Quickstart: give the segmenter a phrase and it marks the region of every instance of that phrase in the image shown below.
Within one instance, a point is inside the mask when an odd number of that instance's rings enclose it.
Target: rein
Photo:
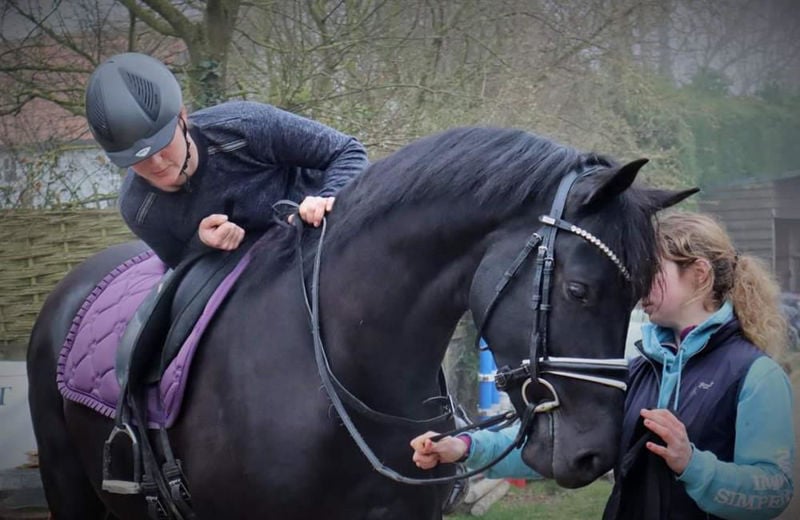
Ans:
[[[326,392],[342,422],[359,449],[378,473],[397,482],[414,485],[427,485],[448,483],[478,474],[495,465],[515,449],[522,446],[530,434],[534,416],[538,413],[548,413],[560,406],[560,399],[553,385],[544,378],[544,374],[590,382],[626,391],[627,360],[548,356],[547,348],[549,313],[551,309],[550,294],[555,263],[554,248],[557,231],[561,230],[575,234],[600,250],[617,268],[626,281],[632,280],[630,274],[617,255],[597,237],[585,230],[562,219],[567,197],[577,178],[593,173],[597,167],[580,174],[574,171],[565,176],[560,183],[549,214],[540,216],[541,228],[530,235],[523,248],[502,276],[486,309],[476,337],[477,344],[500,297],[532,252],[536,250],[533,297],[534,318],[529,346],[530,357],[521,361],[519,368],[502,367],[496,374],[497,389],[508,391],[518,387],[525,406],[517,436],[497,457],[479,468],[452,476],[420,479],[404,476],[381,462],[355,426],[345,406],[344,401],[362,415],[384,423],[423,425],[442,421],[451,417],[455,409],[450,398],[450,408],[437,417],[418,420],[376,411],[352,394],[333,374],[321,336],[319,318],[319,283],[321,262],[327,221],[324,217],[313,265],[310,301],[304,271],[302,245],[303,223],[297,214],[295,218],[296,234],[296,250],[303,294],[309,317],[318,372]],[[435,442],[447,436],[498,425],[505,427],[513,423],[518,417],[516,412],[511,411],[430,438]],[[544,388],[551,396],[543,399],[529,397],[529,390]],[[298,207],[294,202],[282,201],[278,203]]]
[[[477,469],[451,476],[419,479],[403,475],[384,464],[380,461],[358,430],[344,405],[340,392],[348,403],[364,415],[383,422],[412,424],[417,425],[438,422],[451,417],[455,408],[452,404],[447,412],[434,418],[418,420],[387,414],[374,410],[348,391],[332,372],[321,337],[319,319],[319,278],[323,246],[327,223],[324,217],[313,265],[311,295],[310,302],[303,266],[303,257],[301,244],[303,225],[297,216],[294,223],[298,229],[296,247],[299,269],[305,302],[309,317],[318,371],[327,394],[349,434],[359,449],[378,473],[397,482],[413,485],[431,485],[448,483],[467,478],[482,472],[491,467],[508,455],[512,450],[523,444],[527,436],[528,424],[533,416],[532,407],[524,414],[521,427],[514,441],[493,460]],[[498,424],[509,425],[516,420],[516,412],[507,412],[477,424],[472,424],[454,431],[455,433],[487,427]],[[440,382],[443,377],[440,371]]]

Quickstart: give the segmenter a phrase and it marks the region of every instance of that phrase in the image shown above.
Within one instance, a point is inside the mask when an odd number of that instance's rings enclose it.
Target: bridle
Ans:
[[[491,461],[478,468],[452,476],[420,479],[405,476],[386,466],[367,444],[353,422],[343,401],[362,416],[386,424],[425,426],[451,418],[454,407],[451,402],[444,414],[428,419],[417,420],[376,411],[347,390],[332,372],[321,337],[319,318],[319,277],[326,222],[324,218],[314,260],[310,298],[306,285],[301,243],[303,225],[300,218],[293,219],[297,228],[296,253],[306,307],[308,311],[318,371],[324,388],[343,424],[359,449],[378,473],[397,482],[415,485],[430,485],[447,483],[481,473],[501,460],[516,448],[523,445],[529,434],[535,414],[549,412],[560,406],[560,400],[554,386],[544,378],[544,374],[596,383],[626,391],[627,363],[625,359],[610,359],[550,357],[547,350],[548,328],[556,233],[560,229],[575,234],[595,246],[616,265],[621,274],[627,281],[631,280],[630,273],[613,251],[591,233],[561,219],[569,192],[577,179],[590,174],[600,168],[593,168],[583,173],[571,172],[563,178],[557,190],[550,213],[539,218],[544,226],[530,235],[525,245],[498,283],[478,329],[477,342],[503,292],[533,250],[537,250],[532,301],[535,314],[530,343],[530,358],[522,360],[519,367],[513,369],[506,367],[499,370],[496,377],[498,389],[509,391],[519,387],[526,409],[519,418],[521,423],[516,439]],[[477,424],[470,425],[430,438],[435,441],[444,436],[491,426],[507,427],[517,419],[518,414],[511,411],[490,418]],[[550,395],[541,399],[531,396],[531,392],[543,388]],[[295,203],[281,201],[277,204],[298,207]]]
[[[615,265],[625,280],[631,282],[631,274],[616,254],[601,240],[589,232],[562,219],[569,192],[577,179],[593,174],[597,167],[580,174],[573,171],[563,178],[559,185],[549,214],[540,216],[539,220],[544,226],[530,235],[524,247],[506,271],[497,286],[478,327],[477,343],[489,321],[493,311],[503,292],[532,252],[536,249],[532,298],[531,302],[534,315],[529,344],[529,359],[522,359],[518,368],[501,367],[494,378],[498,389],[507,392],[519,389],[523,401],[530,413],[542,413],[549,412],[560,406],[560,399],[554,387],[544,376],[548,375],[590,382],[626,391],[627,360],[623,358],[606,359],[550,356],[548,350],[549,328],[549,313],[551,309],[552,280],[555,262],[555,240],[559,230],[572,233],[596,247]]]

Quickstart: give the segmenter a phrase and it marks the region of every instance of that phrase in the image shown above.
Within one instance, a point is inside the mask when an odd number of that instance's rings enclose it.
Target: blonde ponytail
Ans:
[[[733,286],[730,291],[730,296],[745,336],[759,348],[775,358],[779,358],[786,350],[788,339],[788,330],[786,321],[779,307],[780,288],[761,260],[750,255],[740,255],[734,269]]]
[[[670,212],[658,217],[658,233],[661,256],[685,268],[699,259],[705,259],[712,267],[710,275],[703,285],[697,289],[699,294],[707,295],[709,307],[719,308],[725,300],[731,300],[744,336],[758,348],[775,358],[779,358],[786,349],[788,341],[788,326],[779,306],[780,289],[774,278],[764,266],[762,261],[750,255],[738,255],[730,238],[720,223],[709,215],[690,212]]]

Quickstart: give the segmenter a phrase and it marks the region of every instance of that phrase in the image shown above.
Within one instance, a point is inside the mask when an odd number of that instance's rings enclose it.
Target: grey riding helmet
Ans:
[[[153,155],[168,145],[173,138],[182,105],[181,89],[175,77],[163,63],[149,56],[138,53],[125,53],[111,57],[97,68],[90,77],[86,92],[86,114],[90,129],[95,139],[102,147],[111,161],[119,167],[128,167]]]

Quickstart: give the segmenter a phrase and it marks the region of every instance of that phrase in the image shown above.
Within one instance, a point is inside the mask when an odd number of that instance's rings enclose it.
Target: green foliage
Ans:
[[[618,69],[617,73],[606,80],[610,84],[605,101],[610,110],[619,120],[619,135],[626,136],[627,152],[623,157],[630,158],[640,156],[650,158],[651,162],[645,170],[645,179],[649,184],[669,188],[683,188],[696,182],[692,170],[686,168],[680,157],[692,141],[692,131],[686,120],[686,112],[673,86],[662,78],[638,67],[629,65]]]
[[[731,86],[731,81],[721,72],[709,67],[703,67],[698,70],[692,78],[689,85],[693,90],[717,96],[723,96],[727,94]]]
[[[756,97],[766,102],[776,106],[785,105],[789,105],[800,102],[800,91],[796,90],[794,92],[773,81],[766,84],[754,94]]]
[[[622,69],[622,76],[614,76],[613,89],[607,91],[607,104],[620,119],[617,123],[618,135],[627,137],[628,154],[637,152],[652,159],[650,181],[654,184],[667,187],[676,187],[694,184],[704,185],[730,181],[738,178],[767,177],[796,169],[794,150],[800,138],[800,97],[775,86],[764,91],[760,97],[730,96],[721,77],[708,72],[695,78],[694,82],[684,87],[678,87],[650,73],[629,66]]]
[[[713,184],[745,177],[770,177],[796,168],[795,148],[800,139],[800,100],[776,96],[774,90],[769,99],[750,97],[733,97],[707,93],[700,93],[688,87],[682,93],[681,102],[686,108],[686,121],[691,131],[691,137],[681,155],[684,166],[695,172],[702,184]]]
[[[222,71],[222,64],[215,60],[211,59],[205,59],[199,61],[189,72],[189,79],[190,93],[193,99],[191,105],[197,108],[202,108],[214,105],[225,100],[225,93],[223,89],[222,82],[224,79]]]

